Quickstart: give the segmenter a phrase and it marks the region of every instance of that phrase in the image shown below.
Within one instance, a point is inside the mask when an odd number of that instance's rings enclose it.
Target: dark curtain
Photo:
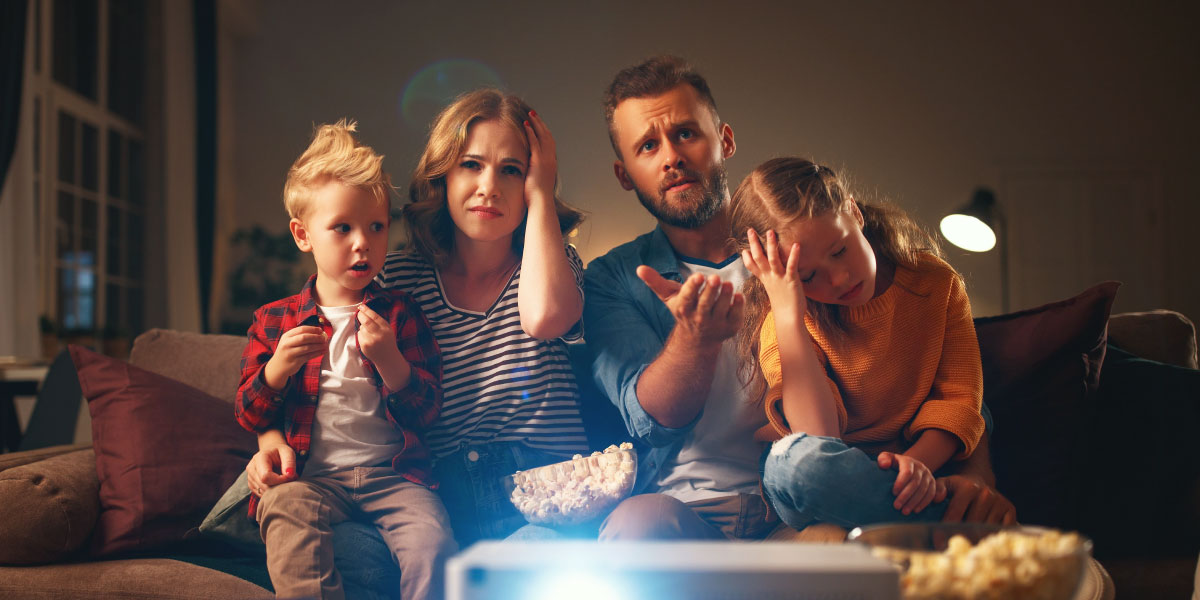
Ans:
[[[0,189],[2,189],[14,153],[19,125],[24,59],[25,36],[28,0],[4,0],[0,5]]]
[[[213,324],[209,323],[209,311],[211,300],[213,271],[216,200],[215,186],[216,182],[217,111],[216,68],[216,0],[194,0],[195,30],[197,112],[196,165],[197,187],[195,224],[196,228],[200,302],[202,331],[207,332],[213,331]]]

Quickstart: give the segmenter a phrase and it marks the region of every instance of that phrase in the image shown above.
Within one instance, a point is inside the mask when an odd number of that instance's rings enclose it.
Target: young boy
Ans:
[[[382,157],[353,138],[354,122],[320,126],[309,147],[290,168],[284,194],[294,241],[302,251],[312,253],[318,270],[298,294],[257,309],[242,360],[235,414],[241,426],[258,433],[260,450],[247,467],[251,496],[250,513],[260,524],[271,579],[279,598],[342,598],[343,592],[332,554],[332,524],[357,517],[375,523],[401,568],[401,594],[406,600],[441,596],[443,561],[456,550],[446,511],[431,486],[430,455],[419,433],[438,416],[442,399],[440,355],[432,332],[418,305],[404,292],[383,292],[373,280],[384,264],[388,241],[390,180],[381,167]]]

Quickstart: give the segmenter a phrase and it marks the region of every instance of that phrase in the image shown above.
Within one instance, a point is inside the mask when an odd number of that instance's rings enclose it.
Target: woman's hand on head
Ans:
[[[747,229],[749,248],[742,251],[743,261],[750,273],[761,281],[776,314],[788,310],[801,317],[806,311],[806,301],[802,282],[798,273],[799,243],[793,243],[786,256],[782,256],[775,231],[768,231],[763,241],[754,229]]]
[[[557,174],[556,147],[554,139],[545,123],[535,111],[530,111],[528,120],[524,124],[530,147],[530,158],[525,180],[525,200],[528,207],[535,202],[548,202],[552,207]]]

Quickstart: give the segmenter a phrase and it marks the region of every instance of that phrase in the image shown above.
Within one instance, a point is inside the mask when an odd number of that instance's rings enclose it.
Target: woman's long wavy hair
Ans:
[[[748,248],[747,229],[753,229],[761,235],[770,230],[777,230],[797,220],[818,217],[833,211],[850,211],[856,201],[864,220],[863,233],[879,260],[898,267],[915,268],[920,253],[928,253],[941,257],[941,250],[937,240],[899,209],[883,202],[864,202],[853,195],[846,182],[831,169],[802,158],[787,157],[768,160],[757,167],[738,186],[731,199],[732,236],[739,251]],[[742,292],[745,297],[745,323],[737,335],[737,344],[743,370],[741,377],[744,383],[755,383],[750,398],[761,398],[765,389],[758,358],[760,330],[771,307],[764,286],[756,277],[749,277],[743,285]],[[820,330],[836,344],[855,334],[845,319],[845,306],[820,303],[807,299],[807,310]]]
[[[493,88],[481,88],[462,95],[440,112],[433,122],[425,149],[413,174],[409,189],[409,204],[403,208],[402,217],[414,249],[432,264],[442,266],[453,250],[455,225],[449,213],[446,195],[446,175],[457,163],[464,153],[470,128],[477,122],[497,120],[516,131],[526,151],[530,148],[523,124],[529,117],[530,107],[518,97]],[[561,232],[565,233],[577,226],[583,219],[582,213],[562,202],[555,193],[555,206]],[[526,226],[524,220],[513,234],[512,247],[520,256]]]

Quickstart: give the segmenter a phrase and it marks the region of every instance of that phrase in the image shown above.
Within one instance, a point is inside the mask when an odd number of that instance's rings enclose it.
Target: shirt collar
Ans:
[[[381,315],[386,315],[393,302],[392,295],[384,291],[377,280],[373,279],[364,290],[363,302],[372,310]],[[311,317],[318,316],[318,309],[315,299],[315,288],[316,274],[313,274],[305,283],[299,295],[299,305],[298,318],[301,323]]]
[[[678,279],[679,273],[678,260],[675,251],[665,234],[657,225],[650,235],[642,262],[656,271],[661,275],[667,278]]]

